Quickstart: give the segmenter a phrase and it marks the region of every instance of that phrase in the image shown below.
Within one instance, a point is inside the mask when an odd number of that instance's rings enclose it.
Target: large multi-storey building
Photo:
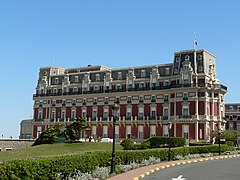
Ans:
[[[226,124],[226,129],[235,130],[239,131],[240,133],[240,103],[227,103],[229,104],[225,104]]]
[[[224,95],[227,91],[226,87],[220,84],[217,74],[215,57],[206,50],[188,50],[175,53],[173,63],[125,68],[111,68],[103,66],[95,66],[89,65],[85,67],[65,69],[56,67],[46,67],[40,68],[39,77],[36,92],[33,97],[34,101],[34,119],[33,136],[36,137],[49,126],[55,123],[71,123],[77,117],[85,117],[87,121],[91,124],[91,130],[86,132],[87,136],[113,137],[113,120],[111,107],[116,101],[120,106],[120,110],[116,124],[115,134],[117,138],[133,137],[140,140],[153,136],[168,136],[169,132],[171,136],[184,137],[191,141],[210,141],[211,132],[217,129],[220,125],[224,127],[225,123],[225,116]],[[168,122],[172,122],[172,126],[171,131],[168,131]]]

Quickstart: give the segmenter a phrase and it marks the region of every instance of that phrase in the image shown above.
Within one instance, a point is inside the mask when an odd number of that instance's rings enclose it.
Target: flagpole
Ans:
[[[196,32],[194,32],[194,50],[196,50],[197,43],[196,36]]]

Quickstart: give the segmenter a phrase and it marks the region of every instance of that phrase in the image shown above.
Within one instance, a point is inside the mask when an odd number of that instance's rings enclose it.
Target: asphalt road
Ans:
[[[181,165],[164,169],[162,169],[151,174],[147,176],[145,176],[144,180],[240,180],[240,158],[228,158],[230,159],[212,160],[206,161],[189,164]]]

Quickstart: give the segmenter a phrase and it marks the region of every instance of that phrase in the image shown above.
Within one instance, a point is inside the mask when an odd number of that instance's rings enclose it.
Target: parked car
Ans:
[[[113,142],[113,139],[109,138],[103,138],[102,137],[101,142]]]

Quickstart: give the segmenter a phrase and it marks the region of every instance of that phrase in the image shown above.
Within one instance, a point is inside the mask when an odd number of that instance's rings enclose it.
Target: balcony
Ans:
[[[190,115],[179,115],[179,118],[182,119],[191,119],[193,117]]]
[[[163,90],[177,88],[194,87],[202,87],[217,88],[224,89],[222,90],[227,91],[227,87],[221,84],[216,85],[201,83],[197,84],[174,84],[163,86],[157,86],[151,89],[150,88],[150,87],[131,88],[126,89],[126,88],[119,89],[115,89],[97,90],[85,90],[81,92],[80,91],[74,92],[70,92],[60,93],[62,92],[57,93],[53,93],[37,94],[33,94],[33,97],[38,97],[53,96],[57,96],[74,95],[88,94],[101,93],[111,93],[118,92],[135,91],[141,91],[158,90]]]
[[[168,116],[162,116],[162,120],[168,120]]]
[[[132,120],[132,117],[130,116],[126,116],[125,120]]]
[[[150,115],[149,120],[156,120],[157,119],[156,116],[151,116]]]

